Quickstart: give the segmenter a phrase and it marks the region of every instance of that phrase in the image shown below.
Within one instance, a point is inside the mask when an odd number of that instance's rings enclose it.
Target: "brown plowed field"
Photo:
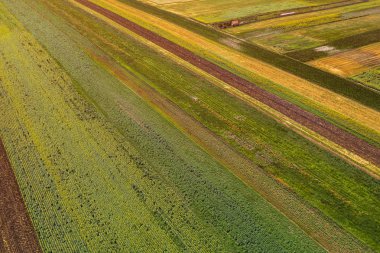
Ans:
[[[183,59],[213,76],[249,95],[259,101],[265,104],[317,133],[380,167],[380,149],[349,133],[285,100],[260,88],[254,84],[228,71],[182,47],[139,25],[109,10],[95,4],[87,0],[74,0],[77,2],[101,14],[117,23],[168,51]]]
[[[0,139],[0,252],[25,253],[29,252],[34,253],[42,252],[39,245],[35,232],[29,217],[24,203],[14,174],[6,154],[3,144]]]

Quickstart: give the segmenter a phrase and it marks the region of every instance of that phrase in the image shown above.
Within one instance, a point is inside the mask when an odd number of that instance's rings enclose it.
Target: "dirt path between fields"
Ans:
[[[95,4],[87,0],[74,0],[77,2],[95,11],[112,20],[118,24],[141,36],[184,60],[237,89],[249,95],[262,103],[267,105],[293,120],[303,125],[313,131],[378,166],[380,166],[380,149],[326,121],[275,95],[260,88],[254,84],[234,74],[203,58],[165,38],[109,10]]]
[[[0,252],[23,253],[35,253],[42,252],[35,232],[23,201],[22,196],[8,158],[2,141],[0,139]]]

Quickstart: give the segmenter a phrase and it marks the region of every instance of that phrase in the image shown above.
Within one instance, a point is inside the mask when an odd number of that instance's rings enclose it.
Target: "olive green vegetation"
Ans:
[[[239,41],[239,50],[247,55],[258,59],[303,78],[316,84],[354,100],[374,109],[380,110],[380,94],[368,88],[358,85],[354,82],[310,66],[284,55],[282,55],[259,46],[245,41]],[[189,19],[187,19],[175,14],[147,4],[142,3],[137,0],[119,0],[122,2],[146,12],[160,17],[188,29],[217,42],[229,46],[229,41],[236,39],[235,37],[201,24]]]
[[[324,252],[321,247],[253,190],[245,185],[192,142],[188,138],[114,77],[88,57],[85,52],[94,48],[90,42],[66,25],[63,20],[54,15],[39,2],[4,0],[4,4],[27,30],[0,5],[0,19],[9,29],[8,34],[0,37],[0,117],[0,136],[4,142],[42,248],[46,252],[122,252],[128,250],[134,252],[245,252],[249,251],[262,252]],[[141,48],[128,40],[132,53]]]
[[[228,94],[211,83],[146,45],[141,43],[133,37],[119,32],[92,16],[67,4],[60,4],[56,1],[47,1],[48,5],[55,6],[54,11],[64,16],[77,31],[85,35],[137,77],[149,84],[199,121],[259,166],[284,182],[299,195],[347,230],[375,249],[380,248],[376,235],[380,233],[379,211],[375,208],[380,204],[379,195],[380,183],[358,169],[313,144],[236,98]],[[74,59],[78,58],[61,51],[64,44],[57,48],[54,41],[43,32],[46,28],[39,27],[31,16],[19,16],[25,24],[51,52],[55,58],[61,58],[60,62],[70,69],[83,89],[106,114],[122,131],[127,131],[128,125],[117,111],[118,99],[108,99],[104,97],[108,92],[103,88],[94,86],[93,81],[83,80],[82,73],[78,73]],[[61,26],[62,30],[82,47],[88,48],[88,43],[70,28]],[[150,153],[144,151],[146,144],[134,143],[137,147],[141,147],[142,155],[154,164],[157,158]],[[55,35],[49,27],[50,36],[61,36],[61,33]],[[54,23],[54,16],[49,20]],[[141,139],[145,135],[137,135]]]

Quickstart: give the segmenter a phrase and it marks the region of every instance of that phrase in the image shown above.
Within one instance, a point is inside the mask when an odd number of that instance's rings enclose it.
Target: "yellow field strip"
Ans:
[[[369,45],[348,51],[340,53],[313,61],[308,63],[313,66],[333,73],[344,77],[351,76],[358,74],[367,70],[374,67],[380,66],[380,43],[375,43],[370,45]]]

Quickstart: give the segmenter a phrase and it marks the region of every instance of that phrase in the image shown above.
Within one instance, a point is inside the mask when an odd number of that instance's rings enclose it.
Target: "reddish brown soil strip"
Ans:
[[[24,253],[28,252],[35,253],[42,252],[35,232],[29,217],[24,203],[14,174],[4,148],[3,144],[0,139],[0,252],[20,252]]]
[[[74,0],[97,12],[150,41],[168,51],[183,59],[213,76],[245,93],[276,110],[284,115],[337,144],[380,167],[380,149],[375,147],[361,139],[318,117],[283,99],[260,88],[254,84],[230,72],[182,47],[139,25],[109,10],[99,6],[87,0]]]

